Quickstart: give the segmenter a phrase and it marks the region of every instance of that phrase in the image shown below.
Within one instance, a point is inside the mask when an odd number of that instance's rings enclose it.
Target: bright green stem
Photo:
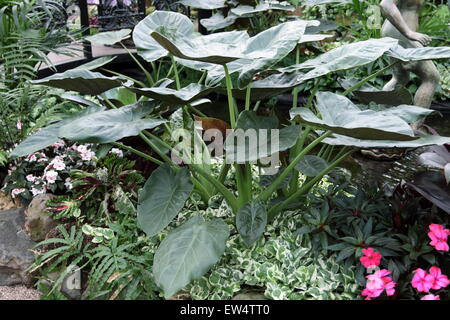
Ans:
[[[199,79],[198,84],[202,84],[204,81],[208,73],[208,72],[206,69],[202,74],[201,78]]]
[[[246,91],[246,95],[245,106],[245,110],[248,111],[250,110],[251,96],[251,83],[247,86]]]
[[[152,86],[154,85],[154,81],[151,75],[139,61],[131,52],[122,42],[119,42],[121,45],[127,52],[135,62],[138,66],[144,73],[146,76],[147,80],[148,80],[150,85]]]
[[[175,74],[175,79],[177,91],[181,89],[181,85],[179,77],[179,73],[178,71],[177,64],[173,55],[171,55],[172,66]]]
[[[291,150],[290,155],[290,160],[295,158],[303,148],[305,141],[309,134],[311,130],[311,126],[306,126],[301,135],[297,140],[297,141],[295,145]],[[297,191],[299,182],[298,183],[299,176],[299,172],[295,170],[294,169],[292,180],[291,178],[290,185],[290,191],[291,193]]]
[[[234,102],[232,92],[233,86],[232,88],[232,83],[228,68],[226,65],[223,65],[225,74],[226,82],[226,86],[228,99],[228,103],[230,120],[231,127],[233,130],[236,126],[236,119]]]
[[[293,90],[293,108],[296,108],[298,105],[298,99],[299,91],[299,87],[295,87]],[[296,47],[296,60],[295,58],[296,64],[298,64],[300,63],[300,47],[298,44]]]
[[[280,212],[291,203],[298,199],[301,196],[307,192],[319,181],[328,173],[332,170],[343,160],[352,154],[355,150],[350,150],[337,159],[331,164],[323,170],[315,177],[305,184],[296,192],[290,196],[280,204],[276,205],[269,210],[268,215],[269,220],[273,220],[278,213]]]
[[[133,153],[143,158],[153,162],[158,165],[162,165],[165,164],[161,161],[144,153],[133,148],[116,142],[112,142],[110,143],[118,147]]]
[[[400,61],[396,61],[387,66],[388,67],[383,68],[376,72],[368,76],[353,86],[347,89],[347,90],[341,95],[346,96],[352,92],[360,87],[367,82],[383,73],[388,70],[392,68],[393,66],[399,62]]]
[[[191,180],[195,186],[195,190],[201,197],[203,202],[208,203],[209,200],[212,196],[208,191],[202,184],[201,182],[194,177],[192,175]]]
[[[260,194],[259,198],[263,201],[267,201],[272,194],[288,175],[295,167],[301,160],[307,154],[316,146],[323,140],[332,134],[332,131],[328,131],[316,139],[312,142],[297,155],[294,160],[292,160],[290,164],[281,173],[269,187]]]
[[[239,207],[239,202],[237,198],[219,181],[213,177],[213,176],[198,165],[193,165],[193,164],[189,166],[189,167],[203,177],[214,186],[217,191],[224,196],[225,199],[235,213],[238,211]]]
[[[150,147],[153,150],[168,164],[176,171],[180,169],[180,167],[178,166],[163,152],[149,139],[141,132],[139,135]]]
[[[110,73],[114,75],[122,77],[128,80],[132,81],[140,86],[144,88],[148,86],[146,85],[142,82],[133,78],[127,76],[121,73],[116,72],[108,69],[102,68],[100,69],[106,72]]]
[[[221,169],[218,180],[223,184],[226,179],[228,173],[230,168],[231,168],[231,165],[224,162]]]

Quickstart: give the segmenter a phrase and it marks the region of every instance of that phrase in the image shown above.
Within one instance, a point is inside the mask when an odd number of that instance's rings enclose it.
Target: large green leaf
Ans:
[[[165,297],[168,298],[186,286],[190,281],[198,279],[208,271],[219,259],[225,250],[226,242],[229,236],[229,229],[226,223],[219,219],[215,219],[211,221],[206,221],[200,216],[195,216],[179,227],[173,230],[162,242],[160,246],[155,253],[153,265],[153,274],[156,284],[163,289]]]
[[[318,156],[314,155],[305,155],[302,159],[296,166],[295,168],[299,171],[305,175],[309,177],[314,177],[318,175],[325,169],[328,167],[328,163],[325,160]]]
[[[302,76],[302,80],[304,81],[322,76],[332,72],[341,71],[361,66],[373,62],[379,58],[390,49],[398,44],[398,40],[396,39],[385,37],[387,38],[375,39],[351,43],[331,50],[313,59],[308,60],[300,64],[280,69],[281,72],[297,72],[301,70],[310,70]]]
[[[50,125],[40,130],[31,136],[27,138],[22,142],[11,152],[10,157],[22,157],[50,146],[60,140],[59,131],[61,127],[79,118],[82,118],[90,114],[102,111],[106,108],[99,106],[92,106],[78,113],[73,116],[66,118],[62,120],[57,123]]]
[[[181,36],[191,36],[194,32],[194,26],[189,18],[179,13],[162,11],[156,11],[146,17],[137,24],[133,31],[133,40],[137,48],[138,54],[147,61],[152,62],[167,55],[168,51],[159,45],[150,35],[155,30],[161,27],[169,28],[176,31]]]
[[[42,79],[31,81],[34,84],[45,85],[49,86],[77,92],[88,95],[97,95],[113,88],[121,86],[127,80],[117,77],[107,77],[100,73],[82,69],[74,69],[62,73],[58,73]]]
[[[362,111],[347,98],[343,96],[329,92],[320,92],[316,94],[317,102],[316,107],[323,119],[318,118],[310,109],[304,108],[296,108],[291,110],[291,118],[299,117],[300,121],[316,127],[328,129],[336,133],[362,139],[387,140],[399,140],[404,141],[416,139],[412,130],[406,121],[389,111],[380,111],[366,110]],[[408,109],[402,108],[406,113]]]
[[[271,2],[262,2],[254,7],[249,5],[240,5],[230,10],[231,13],[239,17],[247,18],[252,16],[257,13],[273,10],[291,11],[295,10],[295,7],[291,6],[288,2],[284,1],[284,2],[273,1]]]
[[[125,137],[138,135],[143,129],[151,129],[166,122],[165,120],[150,118],[143,118],[153,110],[156,105],[155,101],[148,101],[126,106],[116,109],[111,109],[90,114],[62,126],[59,130],[59,136],[71,140],[83,142],[98,143],[107,143],[117,141]]]
[[[275,117],[258,116],[254,111],[242,111],[237,121],[235,130],[226,139],[225,144],[226,158],[228,162],[234,162],[238,163],[253,162],[270,156],[278,152],[286,150],[292,147],[295,143],[299,135],[300,131],[299,126],[289,126],[278,130],[278,119]]]
[[[210,10],[222,8],[226,7],[225,0],[182,0],[178,2],[182,4],[184,4],[183,5],[199,9]]]
[[[352,3],[352,0],[306,0],[304,4],[306,6],[313,6],[327,4],[331,3],[342,4],[347,4]]]
[[[71,70],[79,70],[79,69],[91,71],[101,67],[113,61],[118,56],[105,56],[93,60],[87,63],[81,65]]]
[[[112,45],[126,39],[130,37],[131,29],[120,29],[122,30],[115,31],[101,32],[91,36],[87,36],[85,39],[93,43],[105,45]]]
[[[262,201],[251,201],[241,207],[237,213],[236,218],[236,227],[239,233],[243,239],[245,244],[249,247],[260,238],[264,231],[267,223],[267,209],[265,205]]]
[[[138,212],[138,223],[140,228],[150,237],[155,235],[167,227],[183,207],[186,201],[189,197],[193,189],[193,186],[190,180],[190,174],[186,167],[176,172],[167,165],[163,165],[154,171],[145,184],[139,195]]]
[[[215,90],[215,88],[210,88],[196,83],[192,83],[187,86],[179,90],[175,90],[170,88],[159,87],[147,88],[137,88],[129,87],[129,90],[136,93],[153,99],[158,100],[170,105],[179,105],[188,104],[205,96]]]
[[[446,59],[450,59],[450,47],[432,47],[410,48],[404,48],[398,44],[387,52],[388,55],[403,61],[416,61],[423,60]]]
[[[130,88],[126,87],[117,87],[119,88],[114,88],[107,91],[102,94],[102,98],[105,98],[109,100],[114,100],[120,102],[121,106],[129,105],[133,104],[137,102],[136,95]]]
[[[238,17],[234,15],[229,13],[226,17],[221,13],[217,12],[209,18],[203,19],[200,20],[201,25],[203,25],[209,32],[215,31],[226,28],[234,23]]]

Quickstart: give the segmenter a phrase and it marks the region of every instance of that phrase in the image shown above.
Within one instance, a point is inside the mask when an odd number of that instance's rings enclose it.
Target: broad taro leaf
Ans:
[[[203,19],[200,20],[200,24],[204,26],[210,32],[218,30],[223,29],[233,24],[234,24],[238,17],[230,13],[229,13],[226,18],[222,13],[218,12],[217,12],[209,18]]]
[[[249,5],[240,5],[230,10],[231,13],[239,17],[247,18],[252,16],[257,13],[264,12],[269,10],[273,10],[292,11],[296,9],[287,2],[262,2],[254,7]]]
[[[81,65],[71,70],[81,70],[79,69],[91,71],[99,68],[113,61],[118,56],[104,56]]]
[[[306,6],[313,6],[327,4],[331,3],[338,4],[347,4],[352,3],[352,0],[306,0],[304,4]]]
[[[303,122],[313,126],[330,130],[335,133],[362,139],[389,140],[397,140],[404,141],[416,139],[412,130],[408,123],[398,116],[390,114],[385,114],[389,111],[380,111],[366,110],[362,111],[347,98],[343,96],[329,92],[320,92],[316,94],[317,100],[316,107],[323,119],[318,118],[310,109],[304,108],[295,108],[291,110],[291,118],[298,118]]]
[[[432,47],[410,48],[403,48],[400,44],[390,49],[387,53],[390,56],[403,61],[414,61],[427,60],[442,59],[446,59],[450,58],[450,47]]]
[[[105,45],[112,45],[117,43],[130,37],[131,29],[120,29],[122,30],[114,31],[102,32],[91,36],[87,36],[85,39],[93,43]]]
[[[229,229],[226,223],[219,219],[215,219],[210,221],[206,221],[200,216],[195,216],[181,226],[171,231],[167,237],[163,240],[155,253],[153,265],[153,274],[156,284],[163,289],[165,297],[168,298],[183,288],[190,282],[203,276],[219,259],[225,250],[226,242],[229,237]]]
[[[447,144],[450,143],[450,137],[446,137],[433,135],[429,135],[419,134],[416,136],[416,140],[408,141],[379,140],[371,140],[359,139],[347,136],[339,135],[340,134],[335,134],[330,137],[323,140],[323,142],[331,145],[350,146],[367,149],[374,148],[416,148],[426,146]]]
[[[105,98],[109,100],[114,100],[120,102],[122,106],[129,105],[133,104],[137,102],[136,94],[127,87],[117,87],[119,88],[114,88],[107,91],[102,94],[102,98]]]
[[[305,34],[312,35],[312,34],[316,34],[322,32],[337,30],[339,27],[339,25],[333,21],[327,20],[319,19],[320,24],[317,26],[308,26],[306,29]]]
[[[312,42],[321,41],[325,39],[333,37],[333,35],[327,34],[304,34],[298,43],[303,43]]]
[[[235,31],[212,34],[203,36],[191,34],[192,35],[181,35],[180,33],[167,31],[167,29],[159,28],[150,34],[159,44],[176,57],[183,59],[223,65],[243,57],[242,51],[245,49],[246,41],[242,41],[243,35],[245,36],[247,32]]]
[[[210,88],[196,83],[192,83],[187,86],[178,90],[173,89],[169,88],[160,87],[146,88],[136,88],[130,87],[129,90],[138,94],[157,100],[161,101],[167,105],[180,105],[189,104],[194,101],[204,97],[216,89]]]
[[[235,130],[227,138],[225,142],[225,148],[227,161],[239,163],[251,162],[266,158],[278,152],[286,150],[294,145],[299,135],[300,131],[299,126],[292,125],[278,130],[273,130],[278,128],[278,121],[276,117],[271,117],[259,116],[253,111],[242,111],[237,121]]]
[[[147,115],[156,107],[156,101],[148,101],[134,104],[115,109],[106,110],[90,114],[66,124],[59,129],[59,136],[70,140],[93,143],[107,143],[117,141],[125,137],[138,135],[143,129],[151,129],[166,122],[166,120],[151,118],[143,118]]]
[[[267,223],[267,209],[265,204],[261,201],[256,201],[256,200],[247,203],[239,209],[236,215],[236,227],[243,240],[245,244],[249,247],[260,238],[264,231]]]
[[[419,155],[418,160],[419,163],[425,166],[437,168],[444,169],[446,165],[450,163],[450,153],[445,145],[437,145],[429,148],[429,152],[425,152]]]
[[[42,79],[31,81],[33,84],[44,85],[64,89],[70,91],[75,91],[87,95],[97,95],[113,88],[120,87],[127,80],[117,77],[107,77],[100,73],[90,71],[82,69],[74,69],[62,73],[58,73]]]
[[[364,65],[372,62],[378,59],[386,52],[399,43],[397,39],[385,37],[387,38],[373,39],[352,43],[333,49],[313,59],[308,60],[303,63],[280,69],[278,70],[282,72],[294,72],[312,69],[303,75],[303,81],[319,77],[333,72],[346,70]]]
[[[157,60],[169,54],[168,51],[159,45],[150,35],[155,30],[161,27],[165,27],[171,30],[175,30],[181,36],[191,37],[194,32],[194,26],[190,19],[184,15],[178,13],[166,11],[155,11],[139,22],[134,29],[133,34],[133,41],[136,45],[138,54],[144,59],[149,62]]]
[[[226,7],[225,0],[182,0],[177,2],[180,3],[180,4],[191,7],[199,9],[210,10],[222,8]]]
[[[176,172],[167,165],[163,165],[154,171],[145,184],[139,195],[138,207],[137,210],[139,227],[150,237],[154,236],[164,229],[176,216],[183,207],[186,201],[189,197],[193,189],[193,186],[190,180],[190,175],[188,169],[184,168]]]
[[[296,166],[295,168],[300,172],[309,177],[314,177],[318,175],[325,169],[328,167],[328,164],[325,160],[318,156],[312,155],[305,155],[302,159]]]
[[[421,172],[416,175],[411,183],[406,184],[413,189],[425,198],[441,209],[450,214],[450,187],[441,172],[433,171],[428,171],[424,172]]]
[[[11,152],[10,157],[20,157],[25,156],[32,153],[50,146],[60,140],[59,129],[66,124],[70,123],[78,118],[82,118],[90,114],[100,112],[106,109],[102,106],[90,106],[84,110],[74,115],[64,119],[56,123],[50,125],[40,130],[31,136],[27,138],[23,141]]]

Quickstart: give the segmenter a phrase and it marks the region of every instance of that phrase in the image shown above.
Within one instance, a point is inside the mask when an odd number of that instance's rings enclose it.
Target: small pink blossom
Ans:
[[[16,198],[17,196],[18,195],[24,192],[26,190],[23,188],[16,188],[11,191],[11,196],[12,198]]]
[[[428,294],[428,295],[423,296],[420,300],[441,300],[439,295]]]
[[[56,157],[56,158],[52,160],[50,164],[55,170],[60,171],[65,169],[66,167],[65,163],[62,161],[61,157]]]
[[[372,248],[368,248],[366,249],[362,249],[364,256],[360,258],[360,262],[364,265],[365,268],[374,268],[380,265],[380,263],[382,256],[379,252],[375,252]]]
[[[45,193],[46,191],[44,187],[44,189],[40,189],[33,187],[31,188],[31,192],[33,195],[34,196]]]
[[[445,229],[443,225],[435,224],[431,224],[429,227],[430,232],[428,232],[428,235],[431,240],[430,245],[434,247],[435,247],[436,250],[441,251],[449,251],[449,246],[447,242],[450,231],[449,229]]]
[[[31,155],[27,156],[26,161],[30,162],[34,162],[37,161],[37,158],[35,154],[29,154]]]
[[[432,288],[434,280],[433,276],[428,274],[427,273],[426,271],[420,268],[417,269],[413,271],[414,275],[411,282],[413,288],[415,288],[420,292],[427,292]]]
[[[112,148],[110,151],[110,153],[114,154],[121,158],[123,157],[123,151],[117,148]]]
[[[58,174],[57,172],[53,170],[50,170],[45,173],[45,178],[49,184],[52,184],[56,182],[56,177],[57,179]]]
[[[362,291],[362,295],[368,298],[375,298],[380,296],[384,290],[386,290],[386,294],[391,297],[395,292],[395,286],[396,284],[389,275],[391,273],[385,269],[381,269],[370,275],[366,276],[368,280],[366,283],[366,288]]]
[[[443,275],[441,269],[437,267],[434,266],[429,269],[429,275],[433,276],[432,287],[430,288],[437,290],[447,287],[450,283],[450,281],[446,275]]]
[[[61,148],[65,146],[65,142],[62,140],[59,141],[52,145],[53,148],[56,149]]]
[[[18,130],[21,130],[23,126],[22,122],[21,121],[17,121],[16,126]]]
[[[34,181],[38,178],[37,177],[32,175],[33,174],[30,174],[26,176],[26,180],[29,182],[36,182]]]

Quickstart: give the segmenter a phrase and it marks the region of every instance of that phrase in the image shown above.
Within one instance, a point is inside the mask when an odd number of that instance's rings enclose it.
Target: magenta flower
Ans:
[[[429,269],[429,275],[433,276],[432,287],[430,288],[437,290],[447,287],[450,283],[450,281],[446,275],[443,275],[441,269],[437,267],[434,266]]]
[[[362,249],[364,256],[360,258],[360,262],[364,265],[365,268],[374,268],[378,266],[379,266],[382,256],[379,252],[375,252],[372,248],[368,248],[366,249]]]
[[[431,240],[430,245],[434,247],[436,250],[441,251],[449,251],[449,246],[447,242],[450,231],[449,229],[445,229],[443,225],[435,224],[431,224],[429,227],[430,232],[428,232],[428,235]]]
[[[392,281],[392,278],[388,276],[391,273],[385,269],[381,269],[370,275],[366,276],[368,280],[366,283],[366,288],[362,291],[362,295],[366,297],[366,300],[370,300],[370,298],[375,298],[380,296],[384,290],[386,290],[386,294],[391,297],[395,292],[395,287],[396,283]]]
[[[439,295],[428,294],[428,295],[423,296],[420,300],[441,300]]]
[[[420,292],[427,292],[432,288],[434,281],[434,277],[426,272],[426,271],[420,268],[417,269],[413,271],[414,275],[411,282],[413,288],[415,288]]]

